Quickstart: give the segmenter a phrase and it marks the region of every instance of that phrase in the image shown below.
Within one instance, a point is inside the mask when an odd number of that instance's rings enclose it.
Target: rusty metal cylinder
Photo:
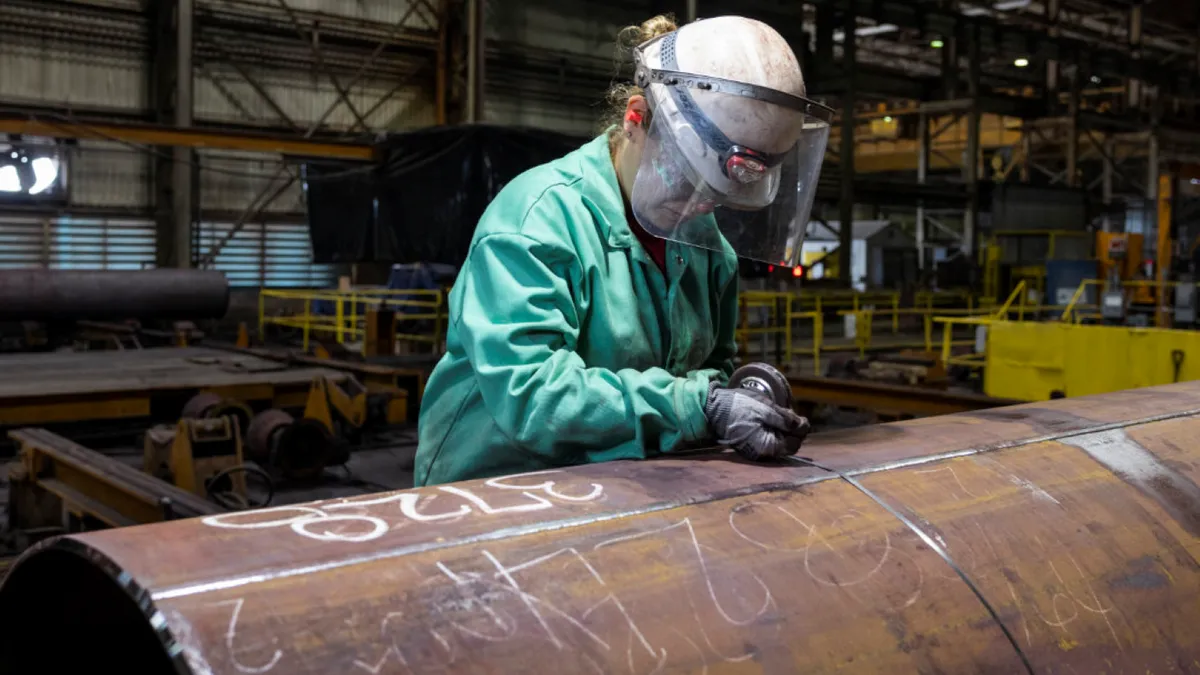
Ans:
[[[846,478],[811,466],[749,464],[729,453],[638,462],[614,462],[75,535],[43,543],[16,562],[0,591],[0,673],[89,672],[303,675],[326,673],[643,673],[761,672],[774,673],[1200,673],[1200,386],[1200,382],[980,411],[813,435],[803,452]]]
[[[230,294],[228,281],[222,273],[211,270],[189,269],[156,269],[136,271],[89,271],[21,269],[0,271],[0,321],[56,321],[138,319],[161,320],[210,319],[224,317],[229,305]]]

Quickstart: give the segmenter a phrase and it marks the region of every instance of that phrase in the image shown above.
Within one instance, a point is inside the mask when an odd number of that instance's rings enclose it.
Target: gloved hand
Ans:
[[[756,460],[794,455],[798,450],[810,427],[808,420],[792,411],[776,405],[765,395],[746,389],[730,389],[721,387],[715,382],[710,385],[708,397],[704,408],[707,419],[720,444],[731,447],[747,459]]]

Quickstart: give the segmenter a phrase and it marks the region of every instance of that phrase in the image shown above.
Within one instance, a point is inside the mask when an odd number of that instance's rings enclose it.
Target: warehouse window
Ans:
[[[57,269],[134,270],[153,267],[155,262],[155,229],[153,221],[145,219],[78,218],[68,217],[43,218],[16,216],[0,216],[0,269],[39,267]]]
[[[224,244],[216,258],[214,268],[225,273],[232,286],[292,288],[318,288],[334,286],[338,274],[333,265],[314,264],[308,225],[303,223],[248,223],[238,230],[230,240]],[[204,222],[200,226],[198,247],[199,257],[205,257],[212,248],[224,240],[234,228],[231,222]]]

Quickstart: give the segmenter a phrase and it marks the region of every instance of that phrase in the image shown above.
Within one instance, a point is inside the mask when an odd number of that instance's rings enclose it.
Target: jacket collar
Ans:
[[[599,212],[600,227],[610,246],[617,248],[631,248],[635,240],[627,221],[623,197],[615,169],[611,157],[607,131],[580,148],[580,161],[584,182],[590,188],[586,191]]]

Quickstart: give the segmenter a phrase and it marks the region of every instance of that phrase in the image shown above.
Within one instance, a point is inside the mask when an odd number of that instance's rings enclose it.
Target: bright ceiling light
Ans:
[[[1029,59],[1022,57],[1018,58],[1014,61],[1014,65],[1019,68],[1023,68],[1029,66]]]
[[[933,39],[930,43],[930,47],[934,49],[940,49],[944,47],[944,42],[940,39]]]
[[[889,116],[885,116],[882,120],[886,123],[890,123],[893,122],[893,117]]]
[[[44,157],[40,157],[33,160],[32,165],[35,176],[35,184],[28,191],[30,195],[35,195],[40,193],[51,187],[58,178],[58,162],[52,158]]]
[[[1101,82],[1101,78],[1097,76],[1092,76],[1090,79],[1093,84],[1100,84]]]
[[[12,165],[0,166],[0,192],[6,192],[13,193],[22,191],[20,179],[16,167]]]

